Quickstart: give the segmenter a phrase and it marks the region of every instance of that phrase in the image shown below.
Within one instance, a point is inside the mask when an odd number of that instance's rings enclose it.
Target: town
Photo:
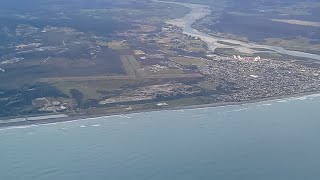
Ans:
[[[185,106],[233,102],[245,102],[270,98],[316,92],[320,91],[320,70],[318,62],[308,61],[301,61],[291,57],[285,58],[279,58],[260,55],[245,55],[235,52],[230,56],[230,52],[212,51],[201,38],[186,35],[180,27],[163,22],[151,22],[135,21],[132,28],[123,30],[107,36],[93,33],[86,33],[70,27],[57,27],[48,25],[42,28],[24,24],[18,25],[14,32],[21,41],[12,42],[8,46],[8,52],[1,57],[0,64],[0,107],[0,117],[12,117],[54,114],[62,114],[69,116],[134,112],[144,110],[181,107]]]

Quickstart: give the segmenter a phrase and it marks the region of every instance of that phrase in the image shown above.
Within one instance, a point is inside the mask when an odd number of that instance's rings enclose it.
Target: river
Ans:
[[[183,110],[171,110],[130,114],[79,120],[71,122],[0,129],[0,180],[104,180],[108,179],[115,180],[162,180],[166,179],[183,180],[210,180],[214,179],[223,180],[234,180],[238,179],[249,180],[314,180],[320,178],[320,140],[320,115],[319,111],[320,95],[312,95],[298,98],[291,98],[241,105]]]
[[[193,4],[187,3],[172,2],[162,1],[156,1],[158,2],[181,5],[190,8],[190,13],[186,14],[183,18],[174,19],[167,22],[170,24],[175,25],[183,29],[183,32],[188,35],[202,39],[203,41],[207,43],[210,50],[213,51],[217,48],[232,48],[240,52],[245,53],[270,52],[269,53],[276,52],[276,53],[288,55],[303,58],[313,59],[316,60],[320,60],[320,55],[303,52],[297,51],[288,50],[282,47],[274,46],[263,45],[251,42],[251,43],[241,41],[237,40],[219,37],[211,35],[204,33],[192,28],[192,24],[198,20],[210,15],[212,11],[210,7],[206,5]],[[229,43],[236,44],[234,45],[227,45],[219,43],[219,41],[223,41]],[[259,51],[254,48],[258,48],[267,49],[271,51]]]

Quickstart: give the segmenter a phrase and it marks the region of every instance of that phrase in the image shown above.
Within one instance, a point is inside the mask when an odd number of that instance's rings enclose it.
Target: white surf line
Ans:
[[[46,62],[52,57],[50,56],[43,61],[44,62]]]
[[[302,97],[313,98],[320,97],[320,93],[316,93],[314,94],[304,95],[293,97],[284,97],[286,98],[281,97],[269,100],[264,100],[256,102],[245,102],[242,104],[228,104],[224,105],[210,106],[210,104],[208,104],[208,106],[200,107],[183,107],[180,109],[171,109],[157,110],[153,110],[142,112],[137,112],[125,114],[109,115],[103,115],[95,117],[83,118],[79,117],[79,119],[58,122],[39,124],[35,124],[20,126],[13,126],[0,128],[0,131],[14,129],[19,129],[43,126],[48,126],[62,124],[69,124],[77,122],[88,122],[91,120],[101,120],[105,121],[108,119],[112,118],[119,117],[124,119],[131,118],[136,115],[164,112],[176,112],[182,110],[188,111],[197,110],[206,110],[204,111],[215,109],[229,107],[241,107],[245,105],[257,104],[258,107],[265,106],[270,106],[274,104],[272,103],[280,103],[277,101],[286,100],[297,100],[297,98],[304,98]],[[82,125],[82,129],[88,126]],[[219,111],[217,114],[221,114]],[[125,117],[123,116],[127,116],[127,118]],[[92,126],[94,127],[98,126],[96,125],[97,126]]]
[[[70,49],[67,49],[69,48],[63,50],[59,52],[57,53],[60,54]]]
[[[0,71],[4,73],[6,71],[4,69],[0,68]]]
[[[94,57],[91,58],[94,59],[97,57],[97,53]]]

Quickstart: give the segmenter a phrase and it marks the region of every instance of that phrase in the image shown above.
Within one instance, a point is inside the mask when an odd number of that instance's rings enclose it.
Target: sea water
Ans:
[[[220,180],[315,180],[320,179],[320,96],[309,96],[301,98],[295,98],[235,106],[182,110],[153,112],[98,118],[46,125],[9,128],[0,130],[0,180],[141,180],[145,179],[156,180],[211,180],[215,179]]]

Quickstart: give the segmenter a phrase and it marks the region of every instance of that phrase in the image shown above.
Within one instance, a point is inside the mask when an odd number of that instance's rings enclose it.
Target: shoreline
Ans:
[[[0,120],[0,129],[11,127],[28,126],[37,125],[41,125],[57,123],[77,121],[82,120],[87,120],[91,118],[97,118],[108,117],[116,115],[127,115],[140,113],[164,111],[187,110],[205,108],[223,107],[228,106],[238,106],[257,103],[264,102],[280,100],[292,98],[303,97],[307,97],[313,95],[320,94],[320,92],[308,92],[304,93],[301,93],[289,95],[285,95],[273,97],[263,98],[251,100],[236,102],[218,102],[209,104],[189,105],[169,107],[148,108],[140,110],[135,110],[124,112],[117,112],[105,113],[90,115],[81,115],[77,114],[72,116],[52,118],[42,118],[53,114],[44,114],[36,116],[26,117],[21,117],[21,121],[11,122],[5,122],[6,120],[9,121],[15,118]],[[203,16],[195,18],[192,22],[189,22],[188,28],[186,22],[182,22],[182,28],[185,33],[191,35],[195,37],[199,37],[204,40],[208,46],[213,42],[209,42],[212,37],[211,35],[200,32],[197,32],[200,34],[195,34],[195,32],[189,32],[184,29],[198,30],[192,28],[192,24],[197,20],[202,18],[206,16],[206,14]],[[183,3],[166,1],[156,0],[152,1],[172,4],[179,4],[188,7],[187,5],[191,3]],[[189,7],[192,11],[185,16],[186,17],[176,19],[170,20],[173,25],[175,21],[184,20],[188,16],[193,13],[194,8]],[[191,4],[200,7],[209,7],[205,5]],[[36,120],[27,120],[30,118]],[[191,16],[193,20],[194,17],[195,16]],[[60,115],[64,115],[62,112]]]
[[[78,115],[52,119],[46,119],[31,121],[25,121],[8,123],[4,123],[0,124],[0,130],[12,127],[25,127],[41,125],[47,125],[59,123],[71,122],[84,120],[88,121],[93,118],[95,119],[99,118],[115,116],[120,115],[128,115],[144,113],[153,112],[166,111],[189,110],[207,108],[212,108],[232,106],[240,106],[266,102],[271,101],[275,101],[280,100],[297,98],[306,97],[314,95],[320,95],[320,92],[308,92],[304,93],[289,95],[285,95],[276,97],[272,97],[260,99],[246,101],[238,102],[223,102],[207,104],[191,105],[185,106],[169,107],[165,107],[157,109],[152,109],[136,110],[125,112],[126,113],[120,112],[111,113],[92,115]],[[31,116],[34,117],[40,117],[38,116]],[[44,114],[40,116],[46,116]],[[1,122],[6,120],[0,120]]]

